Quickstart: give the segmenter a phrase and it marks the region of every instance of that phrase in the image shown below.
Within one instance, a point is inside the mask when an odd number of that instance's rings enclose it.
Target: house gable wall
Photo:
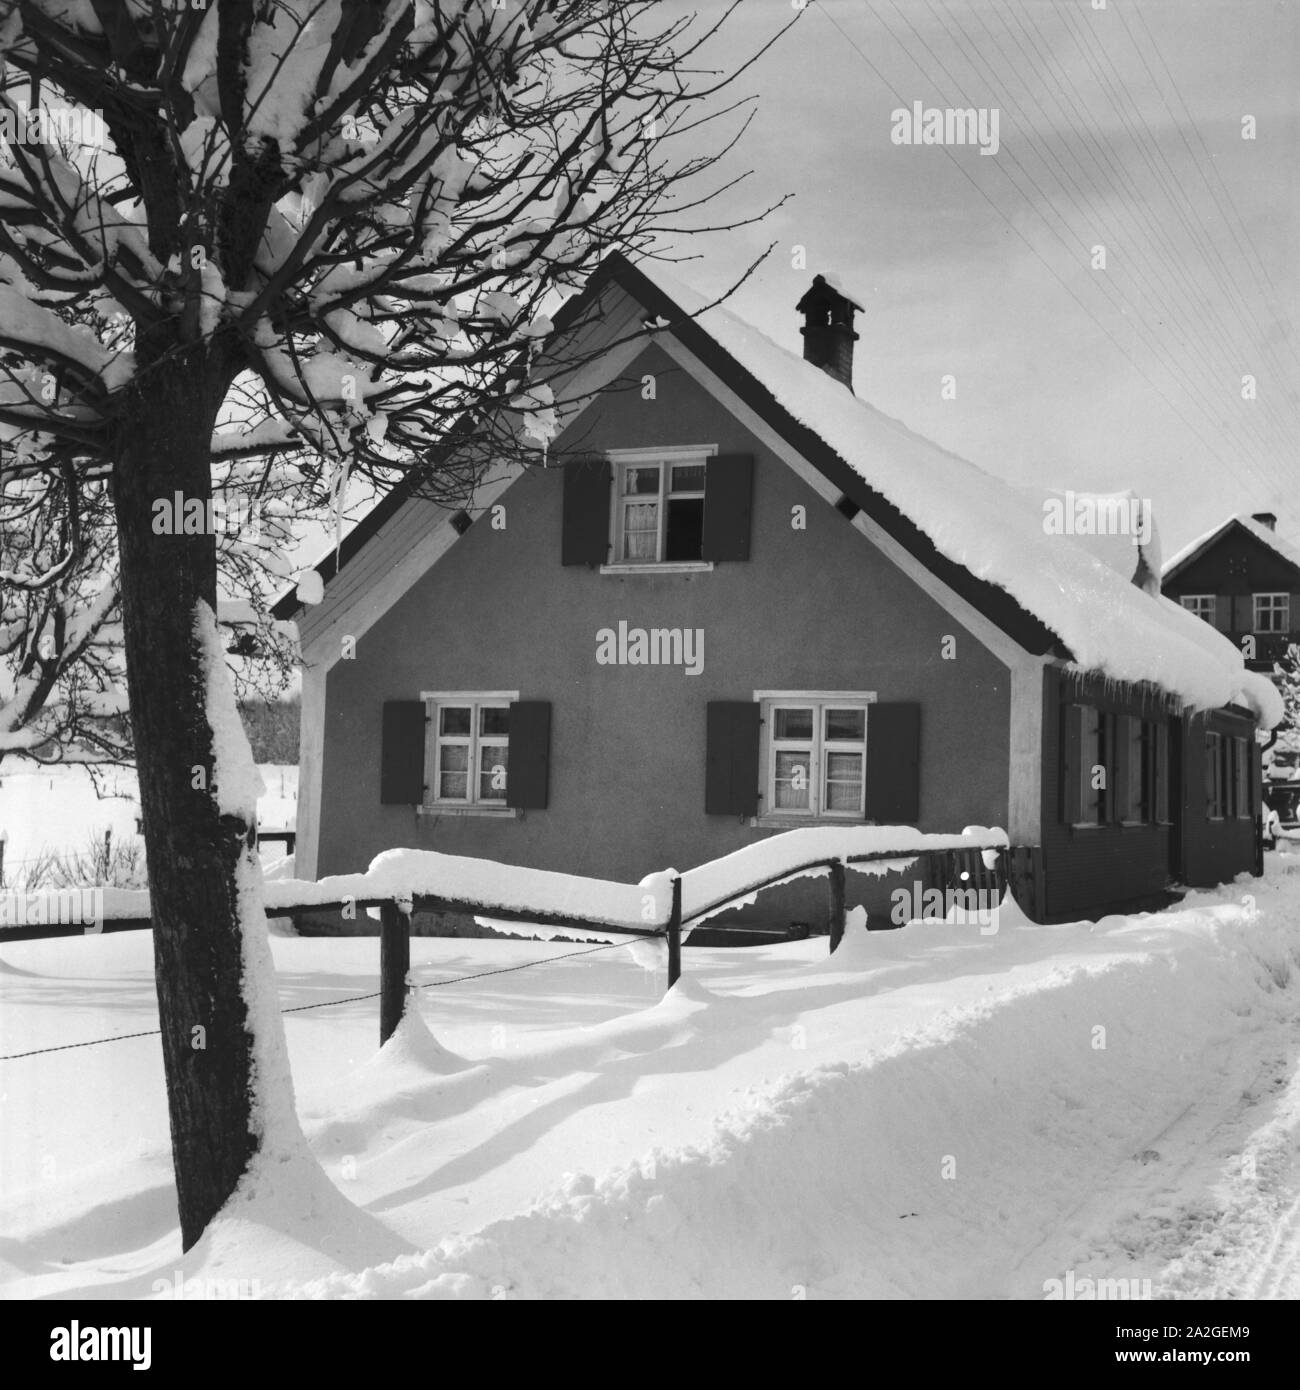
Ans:
[[[326,682],[321,825],[318,874],[361,869],[383,848],[415,846],[626,880],[669,865],[682,868],[731,851],[767,833],[734,819],[704,815],[706,702],[751,698],[755,689],[869,689],[881,699],[922,705],[921,829],[942,830],[1007,822],[1010,695],[1008,669],[658,347],[651,345],[630,368],[635,388],[603,396],[584,412],[559,447],[597,450],[706,444],[755,457],[751,558],[704,573],[617,576],[560,564],[562,472],[531,468],[502,495],[504,530],[482,518],[360,638],[355,659],[333,664]],[[552,702],[551,791],[548,809],[513,818],[426,815],[379,803],[381,704],[432,690],[518,689],[522,697]],[[622,620],[632,626],[704,629],[704,670],[694,677],[677,667],[597,666],[595,633]],[[642,399],[641,378],[654,378],[654,400]],[[941,656],[946,636],[956,637],[956,659]],[[806,507],[807,529],[791,526],[798,506]]]
[[[1254,623],[1253,594],[1260,592],[1282,592],[1291,595],[1291,627],[1293,633],[1300,632],[1300,569],[1240,526],[1234,525],[1162,587],[1168,597],[1177,600],[1186,595],[1217,594],[1215,625],[1222,632],[1235,636],[1252,632]]]

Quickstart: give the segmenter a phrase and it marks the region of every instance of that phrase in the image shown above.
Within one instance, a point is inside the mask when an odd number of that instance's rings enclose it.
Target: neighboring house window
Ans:
[[[1208,819],[1224,819],[1228,813],[1229,781],[1227,762],[1229,755],[1229,742],[1218,732],[1207,732],[1205,754],[1205,787]]]
[[[1204,595],[1186,595],[1181,598],[1181,603],[1184,608],[1211,625],[1215,623],[1215,595],[1211,594]]]
[[[837,698],[825,701],[786,699],[764,702],[764,717],[769,731],[765,805],[775,814],[808,817],[839,817],[861,821],[865,812],[867,701],[854,702]]]
[[[1289,593],[1259,593],[1254,595],[1254,632],[1259,633],[1284,633],[1289,631]]]
[[[457,805],[506,806],[509,753],[509,699],[450,695],[429,700],[433,776],[430,785],[430,802],[436,805]]]
[[[616,558],[618,563],[658,563],[702,561],[703,529],[705,498],[705,461],[700,459],[683,462],[676,461],[621,463],[617,466]]]

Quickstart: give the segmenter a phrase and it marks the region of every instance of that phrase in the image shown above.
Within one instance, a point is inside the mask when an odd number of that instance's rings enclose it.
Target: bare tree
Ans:
[[[254,846],[255,793],[213,625],[218,569],[217,528],[181,519],[204,514],[223,469],[266,504],[344,503],[359,475],[381,488],[413,469],[430,489],[472,487],[484,451],[461,447],[490,437],[494,448],[537,448],[554,428],[555,396],[529,370],[551,327],[547,315],[610,248],[643,254],[665,234],[694,231],[696,214],[722,189],[715,162],[744,129],[746,109],[722,94],[746,64],[724,77],[701,68],[701,52],[736,6],[708,22],[666,17],[654,0],[216,0],[198,7],[160,0],[0,0],[0,115],[15,135],[0,166],[0,479],[6,500],[26,488],[63,518],[15,574],[26,592],[55,591],[88,560],[83,511],[104,482],[112,498],[126,672],[152,895],[158,992],[183,1243],[189,1247],[258,1160],[301,1150],[273,994]],[[48,105],[103,112],[104,138],[73,147],[31,118]]]
[[[66,552],[69,538],[68,490],[62,477],[36,476],[0,484],[0,764],[13,755],[41,763],[79,763],[93,770],[110,765],[130,765],[134,758],[126,692],[126,665],[121,625],[115,522],[107,481],[74,483],[72,493],[79,503],[80,552],[78,562],[51,583],[45,582],[57,556]],[[228,631],[232,670],[239,700],[274,700],[288,689],[297,652],[286,625],[273,620],[268,604],[289,576],[286,559],[295,546],[294,524],[313,514],[302,506],[274,508],[216,478],[219,588],[226,601],[221,624]]]

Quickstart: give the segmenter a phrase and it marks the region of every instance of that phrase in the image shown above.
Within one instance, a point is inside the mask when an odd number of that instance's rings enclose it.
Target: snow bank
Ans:
[[[828,959],[824,941],[690,952],[685,979],[665,996],[621,950],[570,959],[533,943],[416,939],[412,961],[455,986],[420,996],[437,1040],[412,1009],[389,1045],[375,1054],[373,1000],[287,1017],[311,1146],[353,1205],[296,1158],[262,1171],[188,1256],[178,1254],[158,1037],[7,1063],[4,1126],[29,1138],[6,1170],[0,1277],[7,1295],[124,1298],[222,1278],[269,1297],[1043,1297],[1050,1278],[1150,1276],[1157,1298],[1274,1292],[1287,1241],[1263,1263],[1253,1257],[1288,1229],[1300,1095],[1294,1016],[1300,968],[1300,860],[1272,857],[1266,879],[1191,897],[1175,911],[1042,929],[1003,920],[995,936],[943,922],[868,934],[856,912],[840,950]],[[8,1052],[148,1028],[156,1021],[151,951],[142,933],[94,939],[73,963],[60,941],[12,943],[0,964],[0,1026]],[[374,942],[323,938],[275,940],[284,1004],[356,995],[373,986]],[[1270,1126],[1285,1093],[1289,1124]]]
[[[1229,1059],[1267,1023],[1284,1027],[1294,1008],[1285,988],[1300,958],[1295,922],[1263,925],[1253,904],[1206,899],[1193,909],[1097,925],[1015,932],[997,944],[1005,966],[1025,941],[1056,932],[1056,964],[1036,974],[1014,969],[999,979],[996,994],[949,1008],[872,1050],[865,1059],[797,1066],[734,1097],[703,1142],[656,1150],[602,1175],[575,1172],[526,1210],[376,1268],[296,1283],[271,1292],[296,1298],[579,1298],[1044,1297],[1048,1280],[1065,1272],[1128,1273],[1122,1228],[1094,1251],[1074,1220],[1083,1193],[1127,1182],[1124,1173],[1172,1156],[1171,1122],[1204,1095],[1208,1075],[1234,1079]],[[812,969],[824,989],[854,978],[870,961],[913,960],[961,940],[958,928],[867,935],[859,922],[835,958]],[[712,1047],[769,1023],[767,995],[706,1000],[696,1017]],[[820,1025],[807,1015],[801,1025],[811,1035]]]

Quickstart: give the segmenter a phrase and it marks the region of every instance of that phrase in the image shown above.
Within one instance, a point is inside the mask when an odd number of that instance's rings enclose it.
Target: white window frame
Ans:
[[[1195,616],[1213,626],[1216,620],[1216,594],[1196,594],[1194,595],[1184,595],[1180,600],[1181,605]]]
[[[480,749],[485,746],[509,746],[509,737],[479,735],[479,711],[484,708],[506,708],[520,699],[518,691],[421,691],[421,698],[426,707],[425,778],[425,799],[419,810],[424,815],[466,815],[518,817],[518,808],[509,807],[503,799],[480,800],[478,786]],[[442,799],[439,794],[440,782],[439,749],[444,744],[466,745],[470,749],[466,775],[466,799]],[[444,707],[471,708],[470,735],[442,737],[439,732],[439,710]]]
[[[704,465],[719,452],[716,444],[692,446],[609,450],[606,455],[613,470],[610,513],[611,561],[599,567],[602,574],[711,572],[715,566],[710,560],[668,561],[661,558],[666,544],[667,502],[673,496],[705,496],[704,491],[675,493],[670,490],[671,468],[677,466]],[[623,514],[626,504],[623,492],[623,475],[629,467],[646,467],[659,466],[657,559],[620,559],[624,541]],[[642,502],[653,500],[647,495],[641,495]]]
[[[876,691],[812,691],[760,690],[753,693],[761,711],[761,762],[763,777],[760,814],[751,820],[751,825],[861,824],[864,820],[867,771],[867,753],[870,737],[870,706],[878,701]],[[781,708],[811,708],[813,712],[813,735],[811,741],[809,804],[807,808],[776,808],[776,756],[790,740],[778,740],[775,735],[775,714]],[[860,752],[863,760],[863,777],[858,809],[854,811],[831,811],[824,808],[827,758],[833,752]],[[864,738],[860,741],[826,740],[824,712],[827,708],[864,710]],[[795,740],[799,748],[808,747],[808,740]]]
[[[1290,632],[1290,592],[1262,592],[1252,594],[1253,606],[1253,632],[1258,635],[1275,635]],[[1263,613],[1282,614],[1282,623],[1277,626],[1261,626],[1261,617]]]

